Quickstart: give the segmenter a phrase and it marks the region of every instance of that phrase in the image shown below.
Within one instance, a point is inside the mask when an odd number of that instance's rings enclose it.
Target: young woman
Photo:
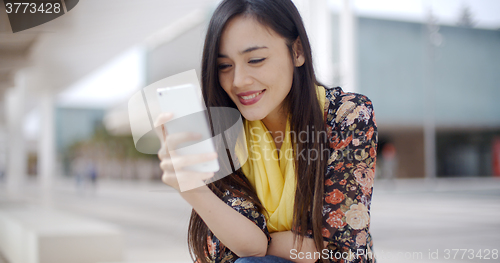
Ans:
[[[158,133],[163,143],[159,153],[164,183],[179,189],[177,180],[197,181],[200,187],[179,193],[193,208],[189,227],[188,240],[190,250],[198,262],[374,262],[371,236],[369,230],[370,208],[375,166],[377,140],[375,119],[371,101],[363,95],[343,92],[341,88],[325,88],[317,82],[314,72],[310,45],[299,12],[290,0],[224,0],[217,8],[210,22],[205,41],[202,63],[202,94],[207,107],[231,107],[239,110],[243,117],[250,158],[242,167],[230,175],[205,186],[204,181],[212,177],[214,173],[199,173],[181,169],[186,166],[218,158],[216,153],[191,156],[179,156],[165,149],[184,141],[195,139],[196,135]],[[156,127],[172,118],[171,114],[162,114],[156,121]]]

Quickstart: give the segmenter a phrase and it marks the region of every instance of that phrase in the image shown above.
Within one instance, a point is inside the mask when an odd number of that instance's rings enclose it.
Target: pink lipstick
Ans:
[[[250,105],[254,104],[260,100],[266,90],[265,89],[263,90],[257,91],[253,91],[245,92],[237,94],[238,97],[240,101],[243,105]]]

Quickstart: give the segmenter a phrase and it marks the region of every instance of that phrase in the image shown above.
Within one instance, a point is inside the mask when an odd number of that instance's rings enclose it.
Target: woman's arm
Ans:
[[[329,160],[325,180],[325,196],[323,206],[323,225],[322,234],[325,240],[329,241],[329,249],[335,253],[347,253],[352,263],[373,262],[371,258],[372,241],[370,231],[370,212],[377,153],[377,128],[372,101],[362,94],[340,92],[330,105],[327,117],[327,127],[330,138],[331,156]],[[362,251],[364,255],[357,255],[357,251]]]
[[[293,232],[289,231],[284,231],[278,232],[271,233],[272,240],[267,251],[267,255],[272,255],[287,259],[299,263],[311,263],[316,261],[319,259],[318,252],[322,252],[316,249],[313,239],[306,237],[303,238],[302,246],[300,250],[298,248],[298,243],[294,244],[294,236]],[[324,242],[325,247],[328,242]]]
[[[160,114],[155,123],[156,131],[162,145],[157,155],[161,161],[160,166],[163,172],[162,179],[163,182],[179,191],[181,196],[188,202],[203,220],[214,235],[228,248],[234,253],[240,257],[259,256],[264,256],[267,250],[268,240],[266,235],[256,224],[239,212],[235,210],[213,193],[206,185],[203,180],[210,178],[215,174],[211,173],[203,173],[186,170],[182,168],[190,165],[215,159],[216,154],[202,154],[186,156],[175,155],[175,151],[169,151],[168,148],[173,149],[180,143],[198,138],[192,134],[185,133],[167,134],[162,125],[172,118],[172,114],[167,113],[165,114]],[[180,184],[191,190],[184,191],[180,191]],[[237,236],[233,233],[237,231]]]
[[[267,253],[289,259],[295,262],[314,262],[319,258],[299,260],[299,252],[304,252],[303,256],[315,254],[323,257],[327,256],[331,258],[331,253],[357,253],[357,249],[363,250],[367,256],[356,257],[353,262],[371,262],[371,236],[369,232],[370,208],[376,159],[377,129],[372,103],[368,98],[360,94],[348,93],[341,93],[330,106],[327,126],[330,136],[330,146],[333,150],[328,165],[327,173],[325,179],[325,197],[323,207],[324,215],[322,233],[324,240],[329,240],[327,255],[315,249],[311,233],[304,238],[303,249],[293,254],[289,252],[292,248],[293,233],[271,233],[272,240]]]
[[[253,222],[226,204],[218,197],[206,186],[207,185],[188,191],[179,193],[193,208],[200,216],[212,232],[223,244],[240,257],[248,257],[252,256],[257,257],[265,256],[267,249],[268,240],[266,236],[260,228]]]

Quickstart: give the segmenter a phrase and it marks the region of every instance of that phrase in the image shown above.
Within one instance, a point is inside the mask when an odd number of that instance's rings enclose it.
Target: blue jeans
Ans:
[[[270,255],[267,255],[263,257],[248,257],[240,258],[235,261],[235,263],[291,263],[292,261],[278,257]]]

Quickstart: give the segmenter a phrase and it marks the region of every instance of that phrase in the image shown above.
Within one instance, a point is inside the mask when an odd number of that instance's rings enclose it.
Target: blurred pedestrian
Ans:
[[[388,142],[383,146],[382,151],[382,170],[381,177],[387,179],[394,179],[397,169],[397,152],[395,147],[392,143]]]

